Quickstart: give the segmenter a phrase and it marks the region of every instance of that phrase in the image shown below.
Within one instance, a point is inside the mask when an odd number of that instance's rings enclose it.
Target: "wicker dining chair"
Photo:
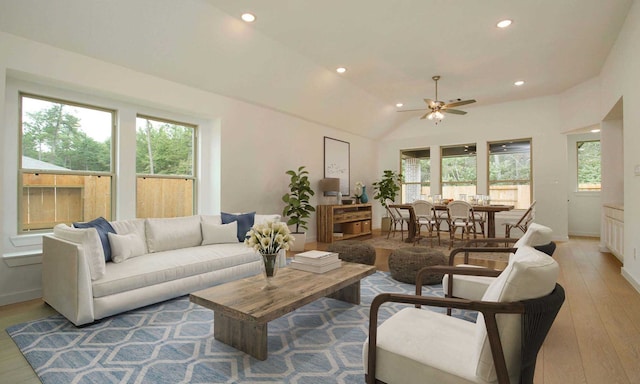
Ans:
[[[472,232],[476,239],[476,226],[475,217],[472,205],[466,201],[457,200],[450,202],[447,206],[447,221],[449,229],[450,241],[450,248],[451,250],[458,227],[461,229],[461,239],[464,239],[465,232],[467,235],[467,239],[469,239]]]
[[[439,246],[441,244],[440,235],[440,220],[436,213],[434,205],[428,201],[422,200],[417,200],[412,204],[415,213],[418,236],[415,237],[414,245],[421,240],[421,227],[426,227],[429,237],[431,246],[433,246],[433,240],[434,234],[437,235]]]

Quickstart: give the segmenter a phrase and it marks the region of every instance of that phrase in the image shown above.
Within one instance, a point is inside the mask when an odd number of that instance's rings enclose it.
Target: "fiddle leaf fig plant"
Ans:
[[[386,199],[391,199],[389,200],[394,201],[397,194],[401,189],[402,175],[391,170],[384,170],[382,179],[373,183],[372,183],[374,191],[374,199],[379,200],[382,206],[386,208]]]
[[[286,174],[290,176],[289,192],[282,196],[282,201],[286,203],[282,215],[288,218],[287,225],[295,225],[295,229],[294,233],[301,233],[300,228],[307,230],[307,222],[311,212],[315,212],[315,208],[309,203],[310,198],[315,194],[310,185],[309,176],[309,172],[305,170],[305,166],[300,166],[297,171],[293,170],[286,171]]]

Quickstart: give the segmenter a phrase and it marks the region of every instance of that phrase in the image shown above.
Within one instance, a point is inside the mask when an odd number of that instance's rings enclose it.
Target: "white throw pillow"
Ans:
[[[121,235],[110,233],[108,233],[108,236],[112,252],[112,261],[115,263],[120,263],[130,258],[142,255],[146,253],[146,245],[140,236],[135,233],[130,233],[125,235]]]
[[[59,238],[79,245],[80,251],[87,261],[92,280],[100,280],[106,273],[106,264],[104,252],[97,230],[94,228],[78,228],[70,227],[65,224],[58,224],[53,229],[54,236]]]
[[[203,238],[202,245],[229,243],[238,243],[237,232],[237,222],[236,221],[226,224],[217,224],[206,222],[201,222]]]
[[[147,246],[150,253],[176,249],[188,248],[201,245],[202,241],[201,220],[199,216],[189,216],[185,217],[154,219],[146,219],[145,223],[146,229]]]
[[[507,267],[488,287],[482,299],[483,301],[500,302],[507,302],[518,301],[542,297],[547,295],[553,291],[559,274],[559,267],[557,262],[551,257],[529,246],[522,246],[513,255]],[[516,372],[519,367],[519,353],[521,345],[521,316],[517,314],[500,314],[496,316],[507,367],[510,372]],[[479,357],[476,372],[477,376],[487,381],[493,381],[497,379],[484,319],[480,313],[476,323],[476,350]]]
[[[130,219],[126,220],[122,220],[110,222],[117,235],[126,235],[132,233],[137,234],[142,240],[144,244],[145,249],[144,253],[148,253],[147,246],[146,236],[145,231],[145,219]]]

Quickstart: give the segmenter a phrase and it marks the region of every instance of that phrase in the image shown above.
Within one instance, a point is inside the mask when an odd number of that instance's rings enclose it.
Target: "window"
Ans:
[[[521,140],[515,140],[495,142],[488,143],[489,171],[489,189],[491,202],[501,204],[514,205],[516,209],[527,209],[531,203],[532,190],[531,169],[531,139],[523,139]]]
[[[52,229],[56,224],[63,223],[70,224],[76,221],[88,221],[101,216],[110,221],[112,202],[112,139],[115,116],[115,111],[60,100],[25,94],[20,94],[20,129],[21,151],[19,187],[21,191],[18,201],[19,207],[19,232]]]
[[[401,151],[401,174],[403,175],[402,192],[402,197],[401,201],[404,203],[410,203],[416,200],[425,200],[430,193],[430,176],[431,172],[430,165],[430,149],[411,150],[407,150]]]
[[[195,179],[194,160],[196,127],[192,125],[143,116],[138,116],[136,120],[136,157],[137,191],[136,215],[140,218],[157,217],[175,217],[192,215],[195,211],[194,197],[195,189]]]
[[[442,198],[459,199],[463,195],[475,195],[476,191],[477,171],[476,148],[475,144],[441,147],[441,174]]]
[[[601,191],[601,147],[599,139],[592,141],[577,141],[577,167],[578,191]]]

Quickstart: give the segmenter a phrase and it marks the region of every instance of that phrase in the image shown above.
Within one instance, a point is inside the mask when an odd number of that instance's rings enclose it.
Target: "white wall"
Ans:
[[[637,259],[637,250],[640,246],[640,200],[636,197],[640,195],[640,176],[634,176],[634,167],[640,164],[640,152],[637,147],[640,142],[640,108],[636,107],[640,104],[640,52],[637,48],[640,43],[640,3],[636,1],[631,7],[624,25],[601,73],[601,87],[600,118],[603,119],[621,98],[623,98],[624,110],[623,122],[624,152],[624,163],[623,167],[624,183],[624,221],[625,225],[624,238],[624,264],[622,273],[640,292],[640,263]]]
[[[439,180],[439,157],[434,156],[439,152],[441,146],[470,143],[476,143],[478,150],[478,186],[477,193],[486,194],[488,186],[487,165],[487,142],[514,139],[531,138],[532,144],[533,178],[534,182],[533,198],[537,201],[536,210],[536,222],[553,228],[555,240],[566,240],[568,235],[567,192],[567,168],[566,137],[560,133],[560,116],[557,96],[513,102],[483,107],[467,108],[468,114],[464,116],[449,116],[438,125],[428,120],[420,120],[418,115],[408,121],[391,134],[387,135],[379,144],[378,174],[385,169],[399,170],[399,150],[431,146],[432,161],[432,189],[436,194],[440,184],[434,181]],[[500,234],[500,229],[496,227],[496,232]]]
[[[284,171],[307,165],[314,187],[323,175],[323,137],[327,136],[350,142],[351,156],[351,181],[362,180],[368,185],[374,180],[375,145],[371,140],[271,110],[180,84],[4,33],[0,33],[0,121],[4,123],[0,133],[1,140],[0,175],[3,184],[0,192],[1,210],[2,256],[25,253],[32,256],[24,258],[3,258],[0,262],[0,305],[40,297],[40,266],[38,262],[41,236],[17,236],[17,125],[16,87],[7,86],[7,76],[28,80],[27,86],[63,98],[83,97],[86,101],[105,102],[118,110],[122,121],[120,127],[122,180],[118,179],[117,219],[134,217],[135,204],[130,191],[135,190],[135,177],[124,169],[133,158],[135,147],[131,138],[133,126],[128,122],[139,110],[154,114],[162,113],[200,124],[198,205],[200,213],[215,213],[221,211],[256,211],[260,213],[281,213],[284,205],[280,198],[287,190],[289,180]],[[315,239],[316,231],[315,214],[309,222],[309,238]],[[28,265],[8,266],[17,260]]]

